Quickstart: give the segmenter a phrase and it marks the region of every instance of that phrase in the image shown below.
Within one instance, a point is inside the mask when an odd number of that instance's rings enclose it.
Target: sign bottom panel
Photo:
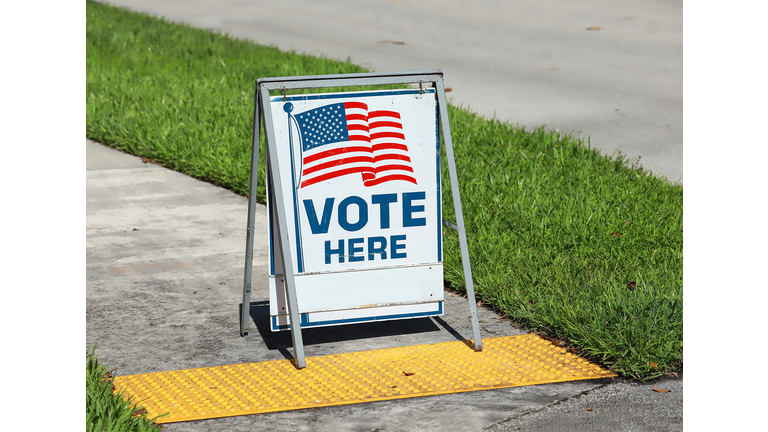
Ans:
[[[443,267],[442,263],[432,263],[423,265],[316,274],[301,274],[295,276],[296,290],[299,312],[304,313],[338,310],[346,310],[377,306],[434,302],[443,300],[444,288]],[[288,313],[284,279],[283,275],[269,276],[270,306],[270,315],[279,315]]]
[[[404,305],[366,307],[355,309],[309,313],[301,313],[301,328],[307,328],[380,321],[437,316],[443,314],[443,301],[438,302]],[[287,313],[270,317],[270,325],[273,332],[277,331],[290,330],[290,319]]]

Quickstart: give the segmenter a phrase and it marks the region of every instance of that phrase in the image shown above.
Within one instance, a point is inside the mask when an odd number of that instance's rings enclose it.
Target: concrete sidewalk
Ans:
[[[86,349],[96,346],[100,360],[121,375],[291,358],[290,333],[271,333],[268,327],[265,208],[258,207],[251,316],[255,329],[246,337],[239,337],[239,307],[241,303],[247,200],[230,192],[87,140],[86,276],[87,296]],[[399,400],[182,423],[165,425],[168,431],[226,430],[231,431],[478,431],[491,427],[495,430],[556,430],[559,426],[574,431],[678,431],[682,429],[682,379],[641,385],[619,381],[611,384],[582,381]],[[446,293],[445,316],[439,317],[304,330],[307,356],[468,339],[472,335],[466,299]],[[521,334],[517,328],[488,309],[479,308],[483,337]],[[667,394],[654,392],[650,385],[673,390]]]

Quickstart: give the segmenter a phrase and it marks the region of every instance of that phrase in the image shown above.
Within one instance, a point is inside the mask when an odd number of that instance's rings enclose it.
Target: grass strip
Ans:
[[[575,135],[519,128],[494,119],[484,119],[465,108],[448,105],[476,291],[482,301],[526,325],[577,345],[582,353],[625,376],[650,380],[682,365],[682,188],[654,175],[620,154],[606,157]],[[104,5],[87,2],[87,104],[86,137],[245,195],[248,190],[254,83],[257,77],[366,72],[350,63],[287,52]],[[464,290],[457,236],[453,230],[444,230],[445,279],[454,289]],[[447,171],[443,180],[445,218],[454,218]],[[260,185],[256,198],[264,203],[264,186]],[[263,156],[258,171],[264,176]]]
[[[354,73],[368,71],[351,63],[290,53],[186,26],[96,3],[87,2],[86,42],[87,46],[87,137],[124,151],[150,159],[167,167],[230,189],[247,196],[249,185],[254,88],[256,77]],[[260,202],[265,202],[265,187],[262,181],[258,186],[257,197]],[[260,159],[259,176],[265,178],[264,161]],[[342,90],[330,88],[327,92]]]
[[[451,123],[454,136],[465,219],[474,280],[481,300],[519,321],[577,345],[583,353],[625,376],[646,379],[661,376],[665,370],[681,367],[683,343],[682,258],[682,187],[652,176],[618,154],[610,159],[571,136],[545,132],[543,128],[528,132],[494,120],[485,120],[464,110],[453,109]],[[444,230],[446,279],[456,288],[464,286],[457,236],[453,230]],[[451,195],[444,194],[446,217],[453,217]]]
[[[161,430],[159,426],[153,424],[154,419],[148,419],[146,411],[137,405],[131,403],[124,398],[123,392],[113,393],[114,385],[114,378],[112,372],[108,371],[106,367],[100,364],[96,355],[94,355],[95,347],[87,353],[86,372],[86,431],[91,432],[103,431],[116,432],[133,432],[156,431]]]

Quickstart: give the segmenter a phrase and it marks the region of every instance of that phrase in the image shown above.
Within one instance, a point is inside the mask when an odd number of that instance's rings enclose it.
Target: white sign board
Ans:
[[[298,304],[302,328],[361,322],[439,315],[443,314],[443,286],[440,160],[438,117],[435,89],[371,91],[271,97],[270,102],[282,191],[274,191],[284,197]],[[268,195],[270,319],[272,331],[290,329],[277,226],[275,202]]]

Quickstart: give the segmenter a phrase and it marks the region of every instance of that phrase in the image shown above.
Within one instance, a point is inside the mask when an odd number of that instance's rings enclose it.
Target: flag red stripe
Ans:
[[[303,187],[334,178],[358,172],[372,172],[372,169],[369,167],[354,167],[336,171],[319,176],[313,178],[302,182],[301,187]]]
[[[370,129],[372,129],[380,127],[392,127],[400,129],[402,129],[402,125],[399,123],[387,121],[382,121],[378,122],[373,122],[369,124]]]
[[[346,102],[344,103],[345,109],[356,109],[354,108],[367,110],[368,108],[367,104],[358,102]]]
[[[373,146],[373,150],[374,152],[379,151],[386,149],[393,149],[402,150],[407,152],[408,151],[407,146],[403,144],[389,143],[384,143],[380,144],[374,144]]]
[[[373,111],[369,112],[369,118],[375,117],[384,116],[392,117],[400,119],[401,118],[399,113],[393,111],[381,110],[379,111]]]
[[[369,127],[365,125],[362,125],[348,124],[347,127],[349,131],[369,131]]]
[[[368,147],[356,146],[350,146],[327,151],[304,157],[303,161],[305,165],[312,162],[325,158],[344,153],[358,152],[362,152],[373,153],[372,149]]]
[[[363,114],[346,114],[346,117],[347,121],[353,120],[366,121],[369,119]]]
[[[372,186],[380,184],[389,181],[398,180],[402,180],[410,182],[414,184],[417,184],[416,180],[412,177],[405,175],[400,175],[394,174],[396,175],[385,176],[376,178],[376,179],[365,182],[365,186]]]
[[[397,170],[412,172],[414,172],[411,166],[401,165],[394,164],[396,165],[387,165],[379,167],[376,168],[377,173],[382,171]]]
[[[370,135],[371,139],[395,138],[397,138],[405,140],[405,138],[404,134],[395,132],[376,132],[378,133],[373,133]]]
[[[303,175],[307,175],[312,173],[318,171],[336,166],[354,163],[363,162],[373,163],[373,158],[369,156],[360,156],[356,157],[350,157],[339,159],[335,159],[331,161],[323,163],[307,168],[303,169]]]
[[[349,141],[358,141],[371,142],[371,139],[368,137],[360,135],[352,135],[354,136],[349,136]]]
[[[380,155],[374,156],[374,160],[375,162],[379,162],[383,160],[400,160],[404,161],[411,162],[411,160],[408,156],[396,154],[383,154],[385,155]]]

